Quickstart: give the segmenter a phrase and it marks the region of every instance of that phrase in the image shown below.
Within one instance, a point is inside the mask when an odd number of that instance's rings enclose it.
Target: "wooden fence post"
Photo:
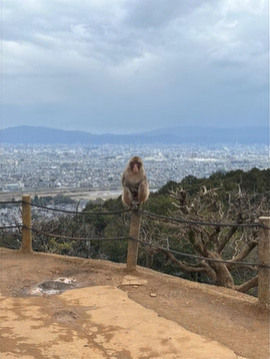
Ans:
[[[270,217],[259,217],[259,223],[268,228],[261,228],[260,231],[261,235],[259,241],[259,264],[263,264],[269,266],[270,264],[270,229],[269,231],[270,225]],[[270,269],[265,267],[259,267],[258,272],[258,299],[261,304],[269,306],[270,302],[270,297],[269,299],[270,293],[269,289],[270,281]]]
[[[138,244],[139,244],[136,240],[130,239],[128,241],[128,246],[127,261],[126,268],[128,271],[132,271],[136,270],[137,261],[138,253]],[[139,239],[140,226],[141,222],[141,216],[140,211],[136,210],[132,210],[130,228],[129,236],[135,239]]]
[[[29,195],[25,195],[23,196],[22,197],[22,223],[23,227],[22,232],[22,244],[21,248],[22,252],[27,253],[31,253],[32,251],[32,243],[31,224],[31,198]]]

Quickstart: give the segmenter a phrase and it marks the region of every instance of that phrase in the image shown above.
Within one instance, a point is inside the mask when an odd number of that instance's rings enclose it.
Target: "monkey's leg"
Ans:
[[[130,207],[133,199],[133,197],[129,189],[127,188],[129,187],[125,187],[123,188],[122,199],[123,203],[129,207]]]
[[[131,207],[134,211],[135,210],[139,208],[139,204],[140,204],[137,197],[135,199],[134,197],[131,203]]]
[[[144,202],[148,199],[149,193],[148,183],[146,181],[142,181],[139,186],[138,191],[138,199],[139,203],[143,203]]]

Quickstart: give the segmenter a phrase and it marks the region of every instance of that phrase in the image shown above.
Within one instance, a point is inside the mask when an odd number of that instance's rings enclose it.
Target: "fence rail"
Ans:
[[[264,228],[270,230],[270,226],[263,224],[265,223],[260,223],[260,221],[252,223],[233,223],[213,222],[197,221],[178,218],[175,218],[157,214],[139,210],[140,213],[147,217],[160,219],[162,220],[184,224],[190,224],[195,226],[198,225],[205,226],[222,227],[235,228],[233,227],[244,228]],[[124,214],[123,213],[131,212],[131,209],[125,209],[117,211],[103,212],[91,212],[87,211],[81,212],[76,211],[66,210],[40,205],[31,202],[31,207],[34,207],[51,211],[69,214],[80,215],[91,215],[95,216],[99,215],[103,216],[110,215]],[[23,199],[19,201],[10,201],[0,202],[0,206],[10,204],[19,204],[23,205],[29,203]]]
[[[21,249],[23,253],[32,253],[32,232],[41,234],[50,237],[59,238],[68,240],[87,241],[109,241],[128,240],[128,247],[126,269],[130,271],[136,270],[139,243],[161,251],[189,258],[211,262],[222,263],[238,266],[258,267],[258,299],[260,303],[270,306],[270,294],[269,290],[270,280],[270,250],[269,246],[270,240],[270,217],[260,217],[256,223],[220,223],[196,221],[163,216],[139,210],[124,209],[120,211],[104,212],[83,212],[64,210],[35,204],[31,203],[31,197],[28,195],[24,195],[21,201],[10,201],[0,202],[0,205],[19,204],[22,206],[22,225],[10,225],[0,227],[0,230],[15,228],[22,228],[22,242]],[[139,239],[141,220],[142,216],[173,222],[195,226],[233,227],[248,228],[260,228],[259,252],[258,250],[259,259],[258,263],[256,263],[210,258],[180,252],[169,248],[165,248]],[[32,228],[31,222],[31,207],[35,207],[48,210],[67,214],[101,216],[122,214],[127,212],[131,212],[130,229],[129,236],[104,238],[90,238],[72,237],[51,233],[45,232]]]

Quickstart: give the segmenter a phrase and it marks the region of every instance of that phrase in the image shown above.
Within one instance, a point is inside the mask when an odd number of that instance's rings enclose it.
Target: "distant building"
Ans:
[[[13,191],[22,190],[24,187],[24,183],[23,183],[19,181],[18,183],[14,183],[6,184],[3,186],[4,191]]]

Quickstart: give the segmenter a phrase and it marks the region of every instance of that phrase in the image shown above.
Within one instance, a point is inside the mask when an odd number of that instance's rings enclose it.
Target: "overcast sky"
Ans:
[[[95,133],[125,133],[146,131],[166,127],[193,125],[222,127],[269,126],[268,106],[269,88],[269,34],[268,29],[269,9],[267,0],[26,0],[2,0],[2,34],[1,38],[2,78],[1,108],[2,112],[1,128],[22,125],[44,126],[69,130],[79,130]]]

